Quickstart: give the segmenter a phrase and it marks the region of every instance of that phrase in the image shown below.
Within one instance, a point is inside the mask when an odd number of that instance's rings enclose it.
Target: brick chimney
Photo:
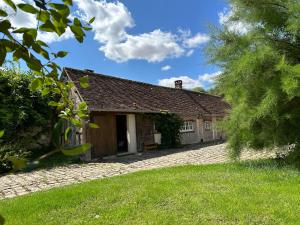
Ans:
[[[175,88],[178,89],[182,89],[182,80],[176,80],[175,83]]]

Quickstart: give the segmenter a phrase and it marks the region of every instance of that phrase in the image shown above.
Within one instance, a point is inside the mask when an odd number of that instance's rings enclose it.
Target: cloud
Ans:
[[[166,32],[159,29],[139,34],[130,34],[127,30],[135,26],[134,21],[130,12],[122,2],[118,1],[108,2],[105,0],[94,1],[96,0],[74,0],[78,7],[77,13],[83,20],[88,21],[91,17],[95,17],[95,20],[92,25],[94,35],[94,39],[100,43],[100,47],[99,50],[103,52],[106,57],[117,62],[124,62],[135,59],[144,60],[151,62],[160,62],[167,58],[173,58],[182,56],[186,54],[191,55],[190,48],[195,48],[206,41],[205,35],[198,34],[191,38],[191,31],[179,29],[177,33]]]
[[[190,50],[186,53],[186,56],[189,57],[194,53],[194,50],[192,49]]]
[[[108,42],[99,48],[104,52],[105,56],[110,59],[114,60],[118,62],[125,62],[132,59],[138,59],[145,60],[149,62],[160,62],[167,58],[179,57],[184,53],[184,49],[176,42],[176,37],[171,33],[162,32],[160,29],[152,31],[154,32],[139,34],[141,35],[131,35],[127,34],[125,41],[117,43],[113,42]]]
[[[234,32],[240,34],[244,34],[248,32],[251,28],[252,27],[248,24],[242,21],[235,21],[231,20],[233,15],[234,15],[234,8],[232,8],[229,10],[224,9],[224,11],[219,13],[218,12],[219,19],[219,23],[224,26],[228,28],[229,31]]]
[[[186,89],[192,89],[196,87],[203,86],[199,80],[190,78],[191,77],[185,76],[180,76],[176,77],[172,77],[167,79],[163,79],[159,80],[158,84],[161,86],[170,87],[175,87],[175,81],[178,80],[182,80],[183,84],[183,88]]]
[[[222,72],[220,71],[218,71],[214,73],[206,73],[202,75],[199,76],[199,80],[204,81],[202,82],[214,83],[218,76],[222,74]]]
[[[188,48],[195,48],[202,44],[203,44],[209,41],[209,36],[205,34],[197,33],[196,35],[192,37],[186,38],[185,39],[183,44]]]
[[[206,73],[198,76],[198,78],[194,79],[188,76],[183,76],[173,77],[165,79],[161,79],[157,82],[160,86],[171,87],[175,87],[175,81],[178,80],[182,80],[184,89],[192,89],[196,87],[212,86],[216,78],[223,72],[219,71],[216,71],[218,72],[210,73]]]
[[[8,18],[11,23],[13,27],[17,28],[24,27],[32,28],[36,28],[37,24],[37,22],[36,18],[34,14],[26,13],[21,10],[17,10],[17,12],[14,12],[12,8],[7,5],[4,1],[0,1],[0,8],[4,8],[8,14]],[[74,37],[73,34],[70,29],[67,29],[65,33],[63,35],[59,36],[55,33],[43,32],[39,31],[38,34],[38,39],[43,41],[49,44],[50,43],[64,40],[69,39]],[[17,4],[28,2],[30,2],[31,1],[15,0],[14,1],[14,3]]]
[[[163,71],[167,71],[171,69],[172,67],[170,65],[166,65],[162,67],[161,70]]]

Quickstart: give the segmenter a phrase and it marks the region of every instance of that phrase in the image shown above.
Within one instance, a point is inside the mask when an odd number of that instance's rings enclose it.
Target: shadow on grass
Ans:
[[[252,169],[285,169],[283,168],[297,170],[300,172],[300,153],[296,152],[291,152],[285,154],[277,155],[277,157],[269,159],[252,160],[242,161],[238,161],[237,164],[240,167]]]

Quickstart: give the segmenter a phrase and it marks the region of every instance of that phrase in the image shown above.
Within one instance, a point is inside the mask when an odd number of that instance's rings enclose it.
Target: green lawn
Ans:
[[[241,164],[237,163],[220,165],[196,166],[187,166],[139,172],[126,175],[79,184],[50,190],[12,199],[0,201],[0,213],[6,220],[6,224],[18,225],[45,224],[135,224],[251,224],[300,224],[300,173],[295,169],[285,167],[281,168],[269,162],[247,162]]]

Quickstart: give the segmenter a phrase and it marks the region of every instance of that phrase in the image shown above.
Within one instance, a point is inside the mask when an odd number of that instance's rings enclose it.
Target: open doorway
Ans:
[[[118,153],[121,153],[128,152],[128,148],[127,133],[127,122],[126,115],[117,115],[116,117],[117,135],[117,149]]]

